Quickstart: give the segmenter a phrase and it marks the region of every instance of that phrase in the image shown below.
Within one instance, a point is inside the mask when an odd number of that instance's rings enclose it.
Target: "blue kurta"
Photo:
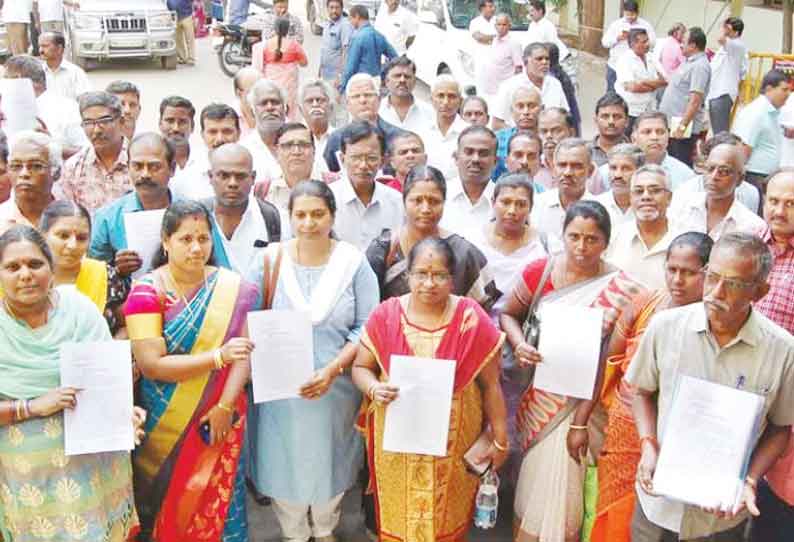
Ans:
[[[353,486],[363,462],[363,441],[354,426],[362,396],[354,386],[348,374],[336,378],[332,386],[324,396],[317,400],[289,399],[253,405],[250,428],[254,450],[251,460],[251,474],[258,491],[275,499],[300,504],[323,504]],[[377,279],[364,257],[352,280],[324,321],[313,328],[314,367],[319,370],[332,362],[347,342],[357,343],[363,326],[379,300]],[[293,263],[297,279],[304,297],[309,301],[325,267],[305,267]],[[272,305],[272,309],[293,310],[291,300],[285,295],[280,274]]]

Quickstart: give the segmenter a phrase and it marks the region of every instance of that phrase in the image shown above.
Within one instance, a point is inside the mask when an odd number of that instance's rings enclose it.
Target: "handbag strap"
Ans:
[[[264,260],[263,279],[264,309],[267,310],[271,309],[280,270],[283,253],[283,247],[281,243],[279,243],[277,254],[271,270],[270,259],[268,254],[264,254],[265,262]]]
[[[527,313],[528,317],[534,314],[542,294],[542,292],[547,282],[553,267],[553,255],[548,258],[539,282],[535,290]]]

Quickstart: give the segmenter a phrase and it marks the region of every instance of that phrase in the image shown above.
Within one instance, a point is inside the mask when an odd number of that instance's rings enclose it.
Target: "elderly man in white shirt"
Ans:
[[[634,218],[629,222],[618,225],[613,224],[613,235],[605,259],[637,280],[651,290],[665,288],[664,262],[668,248],[679,232],[669,220],[667,214],[672,198],[672,193],[669,175],[663,167],[653,164],[649,164],[638,169],[630,179],[630,200]]]
[[[623,9],[623,16],[612,23],[602,37],[602,46],[609,49],[606,78],[606,90],[611,91],[615,89],[617,62],[629,48],[628,39],[630,30],[634,28],[642,28],[646,30],[651,47],[656,42],[656,36],[653,26],[645,20],[639,17],[639,4],[634,0],[625,0],[622,5]]]
[[[645,29],[638,28],[630,30],[628,41],[630,49],[623,54],[616,64],[616,70],[617,76],[615,90],[627,103],[629,110],[629,122],[626,130],[630,133],[634,123],[639,115],[647,111],[655,109],[656,103],[657,90],[667,84],[666,80],[660,76],[648,55],[650,46],[649,37]]]
[[[553,159],[553,165],[554,175],[557,180],[557,187],[546,191],[536,196],[530,216],[530,222],[534,228],[546,235],[549,241],[549,249],[553,254],[563,250],[562,230],[566,211],[574,203],[580,200],[591,200],[595,198],[587,190],[586,185],[587,181],[592,175],[595,169],[590,153],[588,144],[584,139],[569,137],[561,141],[555,148]]]
[[[281,174],[281,169],[275,156],[276,148],[275,139],[280,128],[284,125],[287,114],[287,99],[286,94],[282,87],[272,80],[260,79],[252,87],[248,95],[249,104],[256,118],[257,129],[241,140],[241,144],[251,152],[254,160],[254,168],[257,183],[269,182]]]
[[[323,156],[328,140],[331,129],[331,119],[335,117],[336,95],[330,84],[323,80],[319,79],[310,79],[302,84],[299,94],[299,104],[300,111],[307,126],[311,131],[314,142],[314,159],[313,174],[315,179],[322,179],[329,171]]]
[[[750,210],[736,198],[736,189],[744,175],[745,159],[741,150],[735,146],[723,144],[714,147],[706,160],[704,178],[705,182],[705,192],[693,194],[689,197],[676,200],[676,204],[671,211],[671,217],[683,231],[697,231],[708,234],[715,241],[725,234],[733,232],[759,233],[764,229],[765,223],[762,218]]]
[[[516,88],[530,84],[534,86],[541,93],[541,99],[543,107],[559,107],[569,112],[570,108],[560,82],[553,76],[548,74],[549,68],[549,55],[547,47],[541,43],[533,43],[525,48],[523,54],[525,70],[509,79],[500,87],[492,113],[493,119],[493,129],[499,130],[505,127],[511,120],[511,102],[513,94]]]
[[[707,101],[712,133],[716,134],[730,129],[730,115],[738,93],[739,85],[745,74],[749,65],[748,49],[741,37],[744,29],[744,22],[739,17],[730,17],[723,22],[718,40],[721,46],[711,60],[711,79]]]
[[[628,143],[615,145],[608,153],[608,165],[611,182],[611,189],[593,198],[603,205],[609,213],[614,232],[620,225],[634,220],[634,211],[631,205],[630,188],[631,179],[634,174],[644,163],[645,159],[643,151],[638,146]]]
[[[400,56],[391,60],[384,68],[385,82],[388,93],[381,101],[378,113],[383,120],[399,128],[417,133],[426,132],[434,122],[435,112],[430,105],[417,99],[414,93],[416,82],[416,64],[406,56]]]
[[[375,29],[382,33],[387,40],[394,48],[399,55],[403,55],[412,44],[419,29],[419,21],[416,15],[410,10],[400,4],[400,0],[385,0],[381,5],[378,11],[374,24]]]
[[[459,135],[470,125],[463,120],[458,113],[462,100],[461,87],[452,75],[442,74],[436,80],[431,89],[431,97],[432,105],[435,110],[435,119],[431,126],[423,132],[419,133],[423,140],[428,158],[427,163],[440,170],[446,179],[450,179],[457,175],[457,168],[454,154],[457,147]]]
[[[399,192],[376,181],[375,177],[383,162],[385,145],[382,135],[379,130],[367,121],[356,121],[347,126],[341,136],[341,152],[343,175],[341,179],[329,185],[334,194],[337,208],[334,223],[334,232],[342,240],[346,241],[363,250],[385,229],[395,230],[402,224],[404,215],[402,197]]]
[[[41,58],[44,62],[44,67],[47,79],[48,88],[60,95],[75,101],[79,95],[92,89],[84,70],[78,66],[64,59],[65,49],[65,39],[62,33],[45,32],[40,35],[38,41]]]
[[[452,179],[447,182],[447,196],[440,227],[461,235],[473,229],[485,226],[492,218],[492,200],[494,185],[489,179],[496,164],[497,141],[495,134],[487,127],[474,125],[465,129],[458,139],[456,158],[458,177]]]

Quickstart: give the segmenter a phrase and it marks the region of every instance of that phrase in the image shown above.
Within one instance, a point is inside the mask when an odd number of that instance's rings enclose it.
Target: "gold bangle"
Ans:
[[[226,405],[221,401],[216,402],[216,407],[230,414],[234,414],[234,409]]]
[[[573,424],[569,426],[569,430],[587,430],[589,426],[585,425],[573,425]]]
[[[222,350],[219,348],[214,351],[213,356],[214,364],[216,369],[219,370],[223,369],[225,365],[225,362],[222,355]]]
[[[500,445],[496,439],[495,438],[492,442],[494,447],[499,451],[501,452],[505,452],[507,451],[509,447],[509,443],[505,445]]]
[[[15,416],[14,420],[15,422],[19,422],[23,421],[23,417],[22,406],[23,404],[21,400],[16,400],[14,403],[15,412]]]

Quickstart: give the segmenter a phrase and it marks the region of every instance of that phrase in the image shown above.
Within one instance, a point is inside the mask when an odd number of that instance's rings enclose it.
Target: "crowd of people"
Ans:
[[[317,78],[301,78],[303,24],[278,0],[272,26],[253,62],[234,77],[235,104],[213,103],[198,111],[187,96],[170,95],[160,101],[157,132],[138,130],[142,89],[126,80],[95,91],[80,69],[64,59],[64,35],[48,30],[38,38],[42,59],[18,53],[6,61],[4,77],[30,79],[37,97],[39,128],[0,139],[0,541],[253,541],[249,519],[271,506],[286,541],[335,541],[345,493],[362,491],[366,531],[381,541],[464,541],[470,528],[480,479],[463,458],[478,443],[475,460],[499,472],[517,542],[784,541],[794,534],[794,169],[780,168],[789,80],[775,69],[764,76],[760,96],[729,120],[745,61],[741,19],[725,19],[714,59],[707,60],[704,30],[676,25],[659,41],[632,0],[603,36],[609,52],[606,93],[591,107],[578,105],[575,85],[560,64],[569,54],[538,0],[530,1],[529,44],[517,46],[508,32],[511,18],[483,0],[470,34],[490,63],[478,70],[483,93],[467,95],[453,76],[444,73],[431,83],[430,104],[416,98],[416,65],[403,53],[413,45],[411,11],[388,0],[372,25],[363,5],[343,13],[341,0],[330,0]],[[680,374],[762,394],[766,399],[738,505],[727,512],[682,504],[654,494],[653,479]],[[115,339],[131,341],[137,446],[133,452],[65,455],[63,411],[80,404],[80,389],[60,386],[59,359],[62,344]],[[440,457],[384,450],[385,415],[401,391],[390,379],[393,355],[456,361],[446,455]],[[536,341],[539,308],[549,303],[604,310],[596,382],[589,401],[556,394],[533,386],[533,368],[545,362]],[[295,398],[255,404],[250,385],[252,352],[269,346],[248,332],[248,313],[258,310],[302,311],[311,315],[314,374]],[[127,245],[126,214],[164,210],[158,253],[142,255]],[[582,116],[593,114],[597,133],[582,135]],[[564,332],[577,341],[576,321]],[[204,145],[189,144],[196,128]]]

